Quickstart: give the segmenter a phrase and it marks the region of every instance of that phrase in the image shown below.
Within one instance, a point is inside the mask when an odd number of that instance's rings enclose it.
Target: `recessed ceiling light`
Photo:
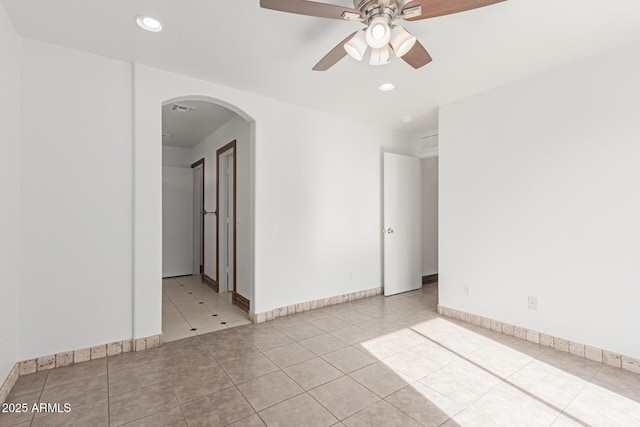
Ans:
[[[140,15],[135,17],[135,21],[139,27],[145,30],[152,32],[159,32],[163,29],[161,23],[157,20],[148,16]]]
[[[403,116],[401,119],[402,122],[404,123],[408,123],[412,121],[412,116],[408,115],[407,116]]]
[[[384,83],[379,86],[379,90],[384,91],[390,91],[394,89],[395,87],[396,86],[392,83]]]

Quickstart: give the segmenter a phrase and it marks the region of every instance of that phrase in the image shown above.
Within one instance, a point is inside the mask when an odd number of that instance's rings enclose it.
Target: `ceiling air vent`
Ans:
[[[172,111],[183,112],[190,112],[194,110],[196,108],[180,104],[175,103],[173,104],[172,105]]]
[[[438,149],[439,145],[438,134],[425,135],[421,137],[418,144],[418,156],[421,158],[436,156],[438,155]]]

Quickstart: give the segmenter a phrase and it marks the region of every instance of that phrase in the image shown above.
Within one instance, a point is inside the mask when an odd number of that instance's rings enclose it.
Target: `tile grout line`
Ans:
[[[190,329],[194,329],[194,325],[191,324],[191,323],[186,317],[183,312],[171,298],[170,300],[171,302],[174,306],[185,322],[190,328]],[[194,335],[189,335],[179,338],[181,339],[196,335],[199,335],[194,331],[190,331],[194,333]],[[199,301],[194,297],[193,293],[191,294],[195,301]],[[186,288],[186,284],[184,287]],[[163,313],[164,315],[164,311],[163,309]]]
[[[49,373],[47,371],[47,377],[46,375],[45,381],[42,388],[39,393],[36,401],[38,404],[40,403],[42,398],[42,394],[44,393],[44,388],[46,384],[48,377]],[[33,425],[33,424],[35,420],[35,412],[32,411],[31,417],[30,420],[30,426]]]
[[[272,407],[280,404],[288,400],[299,396],[305,394],[309,396],[321,406],[336,419],[340,422],[341,420],[313,396],[309,391],[320,387],[330,382],[343,377],[347,375],[345,373],[340,377],[326,382],[318,385],[310,390],[307,390],[293,378],[282,368],[276,365],[281,372],[302,390],[302,393],[296,394],[296,395],[263,409],[263,411]],[[287,367],[287,368],[301,364],[313,359],[312,358]],[[316,357],[313,358],[319,358],[323,360],[321,356],[314,353],[307,349],[309,351]],[[266,424],[258,412],[256,412],[263,422]],[[262,354],[269,360],[268,356],[263,352]],[[300,344],[294,340],[294,343]]]
[[[183,405],[178,400],[178,409],[180,412],[185,425],[186,427],[188,424],[188,423],[182,407]],[[184,404],[188,404],[190,402],[184,402]],[[174,396],[175,394],[175,389],[174,391]],[[177,397],[176,395],[176,399],[177,401]],[[173,386],[172,387],[173,389]]]
[[[356,412],[348,416],[343,419],[339,419],[340,423],[341,422],[348,419],[349,418],[354,416],[365,411],[371,407],[381,402],[382,401],[384,401],[384,398],[381,398],[376,394],[376,398],[377,396],[379,399],[375,402]]]
[[[178,308],[173,301],[169,297],[169,300],[176,310],[180,315],[185,322],[186,323],[191,327],[192,327],[182,312]],[[164,326],[163,328],[163,334],[164,332]],[[163,310],[163,315],[164,313],[164,308]]]
[[[292,397],[296,397],[302,394],[306,394],[312,398],[315,401],[329,413],[337,419],[339,423],[346,419],[355,415],[382,401],[386,401],[386,397],[381,397],[372,390],[365,385],[350,376],[351,373],[356,372],[367,367],[371,365],[371,364],[364,367],[358,369],[350,373],[345,373],[338,368],[334,366],[329,362],[325,360],[323,356],[332,352],[330,352],[320,355],[312,352],[316,358],[323,360],[343,375],[318,385],[309,390],[307,390],[286,372],[284,369],[280,368],[281,371],[290,379],[303,390],[303,393],[297,395]],[[363,387],[374,395],[378,400],[357,412],[348,416],[343,419],[339,418],[337,414],[334,413],[314,397],[310,392],[332,382],[340,379],[346,377],[347,377]],[[308,359],[308,360],[300,362],[289,367],[298,365],[314,359]],[[347,345],[346,349],[352,346],[345,342]],[[271,406],[277,406],[275,405],[285,402],[283,401]],[[293,341],[298,344],[301,345],[298,341]],[[325,334],[331,334],[325,331]],[[342,349],[337,349],[337,351]],[[374,364],[378,362],[373,362]],[[312,350],[306,349],[310,351]],[[267,358],[269,357],[265,355]],[[269,408],[265,408],[265,410]]]
[[[417,423],[421,425],[423,425],[422,423],[409,414],[408,414],[403,410],[392,403],[387,401],[387,397],[391,396],[397,393],[398,391],[403,390],[408,387],[412,387],[413,385],[414,384],[410,384],[410,385],[403,387],[399,390],[392,393],[388,396],[383,399],[382,400],[389,405],[390,405],[410,418]],[[450,420],[449,414],[447,414],[447,418],[443,423],[443,424]]]
[[[400,408],[396,407],[393,403],[386,401],[388,397],[403,389],[407,387],[413,387],[414,384],[419,383],[424,386],[452,401],[458,403],[457,401],[426,384],[422,383],[421,381],[431,375],[445,368],[460,359],[456,359],[447,363],[421,378],[406,386],[383,398],[383,400],[398,410],[402,412],[406,415],[413,419],[420,424],[422,424],[417,420],[409,414],[404,411]],[[454,414],[450,416],[447,414],[448,418],[440,425],[444,425],[447,421],[467,408],[469,406],[465,406]],[[414,346],[409,349],[410,350],[421,344],[417,344],[419,345]]]
[[[232,386],[220,391],[227,390],[231,388],[235,388],[235,389],[242,397],[249,406],[253,409],[255,414],[257,415],[257,412],[253,406],[239,388],[237,384],[231,379],[229,375],[224,368],[219,360],[212,354],[210,350],[206,349],[207,353],[216,361],[217,365],[222,371],[226,377],[232,385]],[[217,393],[215,392],[206,396],[212,396],[210,395]],[[254,414],[249,416],[242,419],[248,418]],[[237,332],[235,333],[242,338]],[[181,409],[182,412],[182,405],[180,405]],[[233,424],[235,421],[229,424]],[[186,423],[186,416],[185,421]],[[240,421],[242,420],[237,420]]]
[[[306,394],[316,401],[317,401],[309,392],[309,390],[307,390],[293,378],[282,368],[277,365],[261,350],[256,347],[259,353],[273,364],[278,370],[267,373],[248,380],[242,383],[234,384],[240,393],[254,410],[256,414],[261,419],[264,423],[264,421],[260,415],[259,412],[263,411],[287,401],[288,400],[304,394]],[[247,398],[242,392],[239,388],[239,385],[261,378],[274,373],[279,371],[283,374],[288,378],[302,390],[302,392],[290,397],[289,398],[264,408],[260,411],[257,411],[255,407],[249,402]],[[319,401],[318,403],[340,422],[341,420],[334,414],[325,407]],[[319,358],[323,360],[321,356],[314,353],[307,349],[309,351],[314,355],[314,358]],[[292,343],[290,343],[267,350],[268,351],[283,347]],[[334,380],[331,380],[319,385],[313,388],[315,389]],[[278,329],[274,327],[275,330],[281,333]],[[303,361],[298,363],[299,364],[306,362],[307,361]],[[294,340],[293,342],[299,344],[298,342]],[[340,378],[347,375],[343,374]],[[222,368],[224,372],[224,368],[222,367]],[[294,364],[293,366],[298,364]],[[305,348],[304,346],[301,347]]]
[[[328,408],[324,405],[310,393],[307,391],[306,393],[323,408],[336,419],[337,419],[339,424],[340,422],[341,424],[342,420]],[[313,389],[320,387],[320,386],[316,387]],[[334,423],[333,425],[337,424],[338,423]],[[348,418],[347,416],[345,419]]]
[[[406,386],[399,390],[384,398],[383,400],[390,405],[394,407],[394,408],[408,416],[419,424],[423,425],[420,421],[415,418],[402,409],[394,405],[393,403],[386,400],[388,397],[408,387],[412,387],[413,384]],[[468,407],[464,407],[452,415],[447,414],[443,410],[443,414],[446,414],[447,418],[439,425],[441,426],[445,424],[455,416],[457,415]],[[421,383],[421,384],[446,398],[456,403],[458,403],[454,400],[440,392],[425,384]],[[427,377],[428,375],[413,383],[418,383],[423,379]]]
[[[564,413],[565,415],[565,410],[578,398],[591,382],[586,380],[584,385],[580,390],[565,406],[560,412],[554,421],[554,424]],[[570,414],[568,414],[568,418],[575,418]],[[587,427],[589,426],[584,425]]]

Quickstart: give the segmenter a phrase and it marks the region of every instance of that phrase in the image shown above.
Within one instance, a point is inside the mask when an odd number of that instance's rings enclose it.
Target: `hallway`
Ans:
[[[247,313],[231,303],[231,293],[227,292],[218,294],[200,280],[199,275],[163,279],[163,301],[162,322],[164,343],[180,339],[212,332],[250,323]]]

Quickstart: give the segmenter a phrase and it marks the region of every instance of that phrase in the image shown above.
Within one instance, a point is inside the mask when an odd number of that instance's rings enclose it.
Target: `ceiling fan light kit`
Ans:
[[[412,49],[417,40],[417,38],[411,34],[405,29],[399,26],[396,26],[392,29],[391,34],[390,45],[394,52],[397,57],[402,57]]]
[[[369,23],[369,25],[366,30],[366,40],[368,45],[373,49],[379,49],[385,47],[389,43],[391,36],[391,31],[389,25],[387,21],[384,17],[379,16],[372,19]]]
[[[390,63],[390,55],[388,46],[385,46],[381,48],[374,48],[371,52],[369,64],[372,65],[382,65]]]
[[[344,49],[350,56],[360,62],[364,57],[368,46],[366,39],[365,30],[361,30],[356,33],[349,41],[344,44]]]
[[[350,21],[360,21],[366,28],[347,37],[335,47],[312,68],[317,71],[325,71],[347,55],[347,54],[360,62],[364,58],[367,48],[371,47],[370,65],[382,65],[390,62],[389,48],[393,50],[395,55],[417,70],[430,62],[432,58],[418,39],[402,27],[392,24],[397,20],[413,21],[452,14],[487,6],[507,0],[411,0],[407,2],[403,0],[353,0],[354,8],[305,0],[260,0],[260,6],[263,8],[297,14]]]

